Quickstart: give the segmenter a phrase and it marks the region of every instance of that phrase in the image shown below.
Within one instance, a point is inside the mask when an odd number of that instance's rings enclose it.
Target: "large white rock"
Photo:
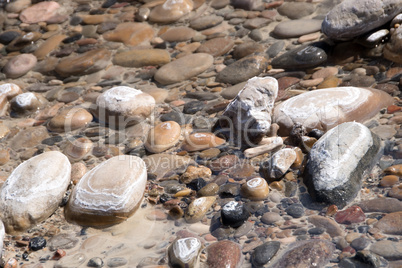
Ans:
[[[99,121],[108,123],[112,127],[126,127],[140,122],[146,119],[152,112],[155,106],[155,99],[150,95],[134,88],[123,86],[118,86],[110,89],[101,94],[97,99],[96,104],[97,105],[96,116],[99,120]]]
[[[246,84],[233,101],[226,108],[219,120],[221,127],[229,132],[229,139],[237,143],[246,143],[250,145],[257,142],[269,131],[271,124],[271,115],[275,100],[278,93],[278,83],[276,79],[271,77],[252,77]],[[240,141],[233,139],[243,139]]]
[[[7,179],[2,188],[0,194],[0,216],[5,226],[7,233],[12,233],[18,231],[23,231],[33,226],[49,217],[58,207],[70,182],[71,170],[71,166],[67,157],[61,153],[56,151],[52,151],[38,155],[19,165]]]
[[[378,113],[383,108],[394,103],[393,97],[382,91],[370,88],[346,87],[339,87],[337,88],[330,88],[311,91],[291,98],[275,106],[273,120],[280,126],[278,134],[284,136],[289,134],[295,123],[299,123],[305,127],[308,132],[315,128],[326,131],[344,122],[348,122],[352,121],[363,122],[369,119]]]
[[[68,203],[65,209],[65,216],[67,220],[84,226],[103,227],[110,226],[122,222],[133,214],[140,204],[144,193],[147,180],[147,171],[144,161],[139,157],[127,155],[123,155],[113,157],[95,167],[83,176],[72,192]]]
[[[361,187],[364,175],[370,171],[376,156],[380,148],[380,139],[375,135],[364,125],[356,122],[346,122],[332,129],[325,134],[313,145],[305,168],[304,181],[308,188],[310,195],[318,201],[343,207],[355,198]]]

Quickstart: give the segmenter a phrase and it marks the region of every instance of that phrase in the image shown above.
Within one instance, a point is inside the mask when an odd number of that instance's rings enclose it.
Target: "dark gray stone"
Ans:
[[[252,252],[251,260],[253,265],[258,267],[263,265],[267,263],[272,259],[279,249],[280,247],[280,242],[278,241],[269,241],[255,248],[253,254]]]
[[[291,205],[285,210],[287,214],[293,217],[294,218],[299,218],[303,216],[304,214],[304,207],[300,204],[296,203]]]
[[[318,47],[310,45],[304,45],[283,54],[273,59],[271,63],[274,68],[292,69],[309,68],[317,66],[327,61],[327,56],[326,52],[322,49]]]
[[[353,240],[350,245],[357,251],[362,250],[369,246],[370,244],[370,240],[365,237],[360,237]]]

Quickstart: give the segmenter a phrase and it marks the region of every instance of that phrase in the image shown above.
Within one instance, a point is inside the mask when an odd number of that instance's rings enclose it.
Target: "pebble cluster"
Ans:
[[[402,100],[402,0],[285,1],[280,0],[53,0],[0,1],[0,185],[0,266],[5,268],[130,267],[277,267],[391,267],[402,267]]]

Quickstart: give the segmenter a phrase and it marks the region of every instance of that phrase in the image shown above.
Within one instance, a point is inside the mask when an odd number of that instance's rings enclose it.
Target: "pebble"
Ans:
[[[333,219],[322,216],[317,215],[313,215],[308,217],[308,221],[318,228],[324,228],[327,233],[332,237],[342,236],[344,235],[344,231],[343,230],[338,223],[333,220]]]
[[[192,133],[194,134],[186,135],[185,140],[182,146],[182,149],[189,152],[198,151],[207,149],[219,146],[225,143],[225,140],[218,137],[211,133]]]
[[[86,226],[96,226],[100,227],[113,225],[123,221],[134,213],[143,197],[147,176],[145,164],[143,160],[135,156],[124,155],[126,156],[115,156],[95,167],[84,175],[73,190],[65,210],[65,216],[67,220],[73,222]],[[110,180],[111,173],[115,180]]]
[[[395,186],[389,191],[388,195],[391,197],[398,198],[396,199],[402,200],[402,184]]]
[[[200,240],[196,238],[192,237],[187,238],[176,239],[168,248],[169,264],[176,267],[196,267],[199,255],[202,245]]]
[[[241,186],[241,195],[245,198],[249,199],[253,201],[259,201],[267,199],[267,198],[269,194],[269,190],[268,183],[262,178],[258,177],[249,180]]]
[[[233,40],[230,39],[225,37],[217,37],[219,38],[214,38],[206,41],[199,46],[197,50],[198,53],[206,53],[211,55],[214,57],[221,56],[227,53],[233,48],[234,44]]]
[[[210,268],[217,268],[224,267],[231,268],[240,267],[243,260],[242,259],[241,246],[234,242],[228,240],[224,240],[213,243],[206,248],[207,254],[207,263]]]
[[[79,239],[75,237],[76,236],[71,234],[65,233],[61,233],[54,236],[48,240],[47,245],[51,251],[55,251],[58,249],[69,249],[73,248],[79,243]]]
[[[322,21],[321,20],[309,19],[295,19],[297,20],[292,20],[280,22],[274,29],[273,33],[279,37],[282,38],[291,38],[298,37],[316,32],[320,30]],[[294,4],[296,3],[292,3],[292,5]],[[300,4],[304,4],[306,3],[302,3]]]
[[[274,68],[289,69],[295,69],[308,68],[315,67],[327,61],[327,55],[325,51],[318,46],[310,45],[303,45],[287,52],[273,59],[271,63]]]
[[[366,217],[363,211],[360,207],[356,206],[353,206],[349,208],[342,211],[338,211],[335,215],[335,221],[341,224],[346,224],[359,223],[365,221]]]
[[[179,124],[173,121],[166,121],[158,124],[152,129],[149,131],[147,139],[145,144],[145,148],[149,151],[155,153],[160,153],[172,147],[178,143],[181,133],[181,128]]]
[[[107,32],[103,34],[103,38],[105,38],[105,40],[124,43],[125,45],[134,46],[139,45],[143,43],[149,42],[154,36],[154,31],[150,25],[142,23],[128,22],[124,22],[117,25],[117,26],[114,30]]]
[[[102,259],[98,257],[94,257],[90,259],[87,264],[88,267],[103,267],[103,263],[104,264]]]
[[[387,240],[381,240],[383,241],[378,241],[374,243],[370,246],[370,251],[371,251],[390,260],[398,260],[402,259],[402,244],[399,242],[395,242]]]
[[[169,23],[174,22],[178,20],[182,17],[188,14],[193,8],[193,1],[189,0],[168,0],[164,2],[164,3],[153,8],[149,16],[149,20],[152,22],[161,23]]]
[[[189,164],[193,162],[190,157],[167,154],[156,154],[145,157],[143,159],[147,167],[148,172],[154,174],[158,177],[163,177],[166,173],[180,169],[186,170]]]
[[[134,49],[136,50],[131,50],[117,53],[114,55],[113,62],[116,65],[127,67],[133,67],[154,66],[161,66],[166,64],[170,62],[171,58],[169,53],[165,50],[157,49]]]
[[[54,151],[44,153],[34,157],[19,165],[11,174],[3,185],[0,195],[0,205],[1,209],[0,216],[4,224],[7,233],[12,233],[25,230],[48,218],[58,207],[62,199],[70,181],[71,171],[71,166],[66,156],[59,152]],[[35,180],[30,179],[34,176]]]
[[[400,49],[402,45],[402,28],[398,27],[391,36],[390,41],[391,42],[388,42],[384,48],[384,58],[397,63],[401,63],[402,61],[402,54],[400,53]]]
[[[194,200],[189,204],[187,211],[185,214],[185,219],[187,223],[195,223],[201,220],[205,215],[214,203],[216,201],[216,197],[214,196],[208,196],[206,197],[201,197]]]
[[[93,120],[93,115],[85,109],[78,107],[73,107],[71,108],[64,109],[59,112],[48,122],[47,127],[49,131],[59,132],[68,132],[85,127]]]
[[[85,137],[84,137],[79,138],[74,140],[70,140],[66,147],[64,148],[63,153],[64,154],[68,157],[71,162],[76,162],[86,157],[91,151],[93,147],[93,142],[89,139]]]
[[[381,179],[379,184],[381,185],[379,186],[385,187],[389,187],[394,185],[398,183],[399,181],[399,177],[394,175],[388,175],[386,176],[385,176]]]
[[[44,2],[40,2],[29,7],[25,9],[20,13],[19,18],[23,23],[27,23],[32,24],[42,22],[50,22],[54,21],[56,16],[61,16],[58,12],[61,6],[57,2],[53,1],[48,1]],[[60,23],[64,20],[59,20]],[[67,19],[67,17],[64,18]]]
[[[29,242],[29,248],[33,251],[37,251],[46,247],[47,242],[45,238],[40,236],[36,236],[38,237],[33,237]]]
[[[225,204],[222,208],[221,213],[221,220],[223,225],[228,226],[235,228],[237,228],[241,226],[248,218],[249,217],[249,213],[245,207],[243,203],[238,202],[234,201],[229,201],[229,202]]]
[[[267,212],[263,214],[261,218],[261,221],[266,224],[275,224],[275,223],[283,220],[283,219],[278,213],[274,212]]]
[[[293,217],[294,218],[299,218],[303,216],[305,214],[303,205],[296,203],[297,204],[293,204],[286,208],[285,212],[289,215]]]
[[[42,108],[47,104],[47,100],[41,95],[36,93],[31,92],[27,92],[18,95],[12,99],[11,99],[10,103],[11,105],[11,109],[16,112],[21,113],[32,111],[35,111]]]
[[[277,10],[280,15],[286,16],[291,19],[294,20],[302,18],[312,14],[315,10],[315,5],[311,3],[301,2],[297,2],[295,3],[283,3]]]
[[[3,73],[9,78],[15,79],[25,75],[26,74],[32,69],[34,68],[37,63],[37,58],[32,54],[21,54],[16,56],[9,60],[5,66],[3,68]]]
[[[351,245],[354,249],[358,251],[367,248],[370,244],[370,240],[364,237],[360,237],[355,239],[351,242]]]
[[[402,202],[394,198],[376,198],[372,199],[360,202],[358,205],[365,213],[372,212],[379,212],[390,213],[395,212],[402,211]]]
[[[108,267],[118,267],[126,265],[128,262],[125,258],[121,257],[113,257],[115,258],[110,258],[107,262]]]
[[[28,127],[19,131],[12,139],[10,145],[11,149],[17,150],[21,148],[30,148],[34,147],[42,142],[43,139],[49,138],[49,135],[47,129],[43,126],[39,126],[35,127]]]
[[[266,264],[273,258],[280,248],[280,242],[278,241],[269,241],[255,248],[251,256],[251,260],[253,264],[254,265],[258,267],[262,266]]]
[[[284,175],[289,169],[295,161],[296,159],[296,151],[290,148],[285,148],[280,150],[273,154],[271,158],[262,164],[261,168],[263,172],[265,177],[269,180],[278,179]]]
[[[164,41],[169,42],[184,42],[190,40],[195,36],[197,32],[194,30],[188,27],[184,26],[180,26],[178,27],[170,28],[165,32],[158,37],[162,38]]]
[[[213,27],[219,24],[224,20],[223,17],[215,15],[209,15],[200,17],[194,19],[189,22],[190,27],[198,31]]]
[[[396,212],[390,213],[386,215],[377,222],[374,226],[375,227],[379,229],[384,233],[387,234],[396,235],[400,235],[402,232],[402,212],[398,211],[400,212]]]

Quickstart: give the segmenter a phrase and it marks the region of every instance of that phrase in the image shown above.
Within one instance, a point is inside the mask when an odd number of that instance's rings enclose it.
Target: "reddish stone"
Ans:
[[[278,90],[284,90],[298,83],[299,83],[300,79],[295,77],[282,77],[278,79]]]
[[[363,222],[366,218],[364,213],[362,209],[358,206],[353,206],[345,210],[341,211],[339,211],[335,216],[335,220],[337,223],[344,224],[358,223]]]
[[[342,248],[342,252],[350,253],[350,254],[354,255],[356,252],[356,250],[350,246],[345,247],[343,250]]]
[[[400,107],[395,105],[391,105],[387,107],[387,112],[388,114],[392,114],[401,110],[402,110],[402,107]]]
[[[327,216],[331,216],[335,215],[338,211],[338,207],[336,205],[332,205],[328,207],[327,210],[326,214]]]
[[[54,254],[52,258],[50,259],[54,260],[58,260],[65,256],[66,254],[66,252],[64,250],[60,249],[58,249]]]
[[[219,268],[223,267],[230,268],[240,267],[240,263],[242,258],[241,247],[240,245],[231,241],[226,240],[222,241],[216,242],[207,247],[208,258],[207,259],[208,267],[213,268]]]

